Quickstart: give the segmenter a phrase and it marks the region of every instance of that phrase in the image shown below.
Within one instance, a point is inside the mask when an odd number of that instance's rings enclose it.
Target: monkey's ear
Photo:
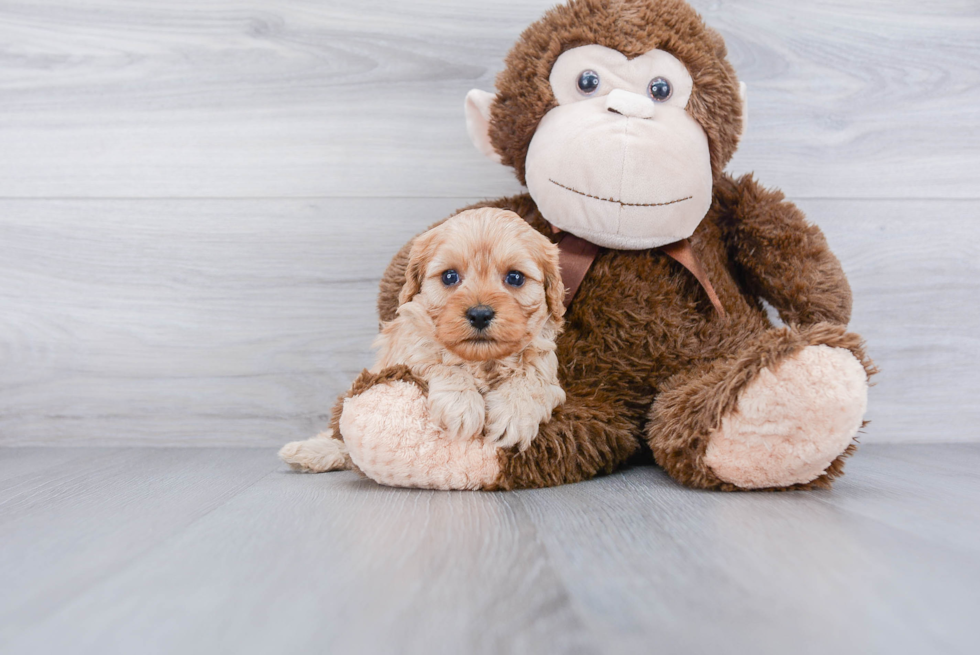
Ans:
[[[743,137],[747,128],[748,110],[747,85],[743,82],[739,82],[739,94],[742,106],[742,118],[741,131],[739,135],[739,141]]]
[[[468,133],[472,142],[477,149],[486,156],[497,163],[501,163],[501,157],[492,146],[489,135],[489,130],[492,104],[496,98],[495,94],[477,89],[468,92],[465,102],[465,113]]]

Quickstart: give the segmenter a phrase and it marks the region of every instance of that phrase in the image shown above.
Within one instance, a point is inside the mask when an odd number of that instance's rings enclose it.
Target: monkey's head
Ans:
[[[497,78],[498,95],[474,89],[466,97],[467,128],[477,148],[495,160],[514,168],[544,217],[555,226],[602,246],[621,249],[655,248],[690,236],[711,207],[713,183],[734,153],[743,129],[745,93],[727,59],[724,42],[718,33],[706,27],[696,11],[681,0],[569,0],[529,27],[508,55],[505,69]]]

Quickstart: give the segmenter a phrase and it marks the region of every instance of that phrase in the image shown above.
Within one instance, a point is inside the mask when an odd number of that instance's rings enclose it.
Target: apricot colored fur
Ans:
[[[525,447],[536,437],[541,423],[549,420],[554,408],[566,399],[557,382],[556,336],[560,331],[564,310],[558,248],[515,214],[490,207],[461,213],[417,238],[412,249],[396,318],[384,324],[374,345],[378,352],[374,371],[404,363],[428,383],[428,416],[448,439],[471,439],[475,434],[504,448],[514,445]],[[467,312],[478,305],[493,311],[492,321],[478,328],[471,324]],[[512,285],[505,281],[509,273],[518,270],[524,275],[520,284]],[[443,273],[451,268],[458,280],[449,286],[443,282]]]

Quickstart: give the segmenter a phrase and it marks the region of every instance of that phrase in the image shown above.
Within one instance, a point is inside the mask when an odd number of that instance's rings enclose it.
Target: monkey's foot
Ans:
[[[710,435],[703,462],[722,480],[746,489],[783,487],[814,481],[848,448],[862,424],[867,404],[867,374],[861,363],[849,350],[822,345],[805,347],[796,355],[760,372],[739,396],[735,409],[723,417],[721,427]]]
[[[340,422],[340,428],[354,464],[370,478],[383,485],[435,489],[483,489],[496,480],[500,472],[497,448],[481,439],[451,439],[431,423],[425,396],[416,384],[405,381],[391,381],[373,386],[362,393],[345,400]]]
[[[333,438],[333,430],[328,430],[312,438],[304,441],[291,442],[282,447],[278,454],[280,458],[296,471],[318,473],[336,470],[345,470],[351,468],[351,462],[345,443]]]

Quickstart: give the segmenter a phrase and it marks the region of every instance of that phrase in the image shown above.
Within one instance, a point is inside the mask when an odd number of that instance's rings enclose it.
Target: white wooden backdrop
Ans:
[[[491,89],[503,57],[522,29],[553,3],[549,0],[472,1],[426,0],[1,0],[0,5],[0,444],[276,445],[323,428],[332,399],[370,359],[376,283],[391,254],[419,228],[475,200],[519,191],[509,172],[482,159],[466,140],[461,105],[468,88]],[[866,442],[971,441],[980,438],[980,5],[976,0],[698,0],[695,4],[728,41],[732,63],[750,90],[750,127],[732,172],[755,171],[765,184],[781,187],[824,229],[850,277],[856,295],[853,328],[865,335],[882,372],[872,393]]]

